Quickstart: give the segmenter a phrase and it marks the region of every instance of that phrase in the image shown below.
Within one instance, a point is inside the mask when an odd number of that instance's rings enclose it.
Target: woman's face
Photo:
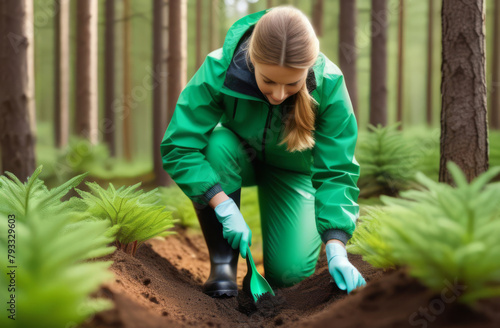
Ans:
[[[257,84],[260,90],[268,99],[272,105],[278,105],[290,96],[298,92],[302,87],[306,80],[308,69],[300,69],[285,67],[277,65],[273,65],[254,63],[255,71],[255,76]]]

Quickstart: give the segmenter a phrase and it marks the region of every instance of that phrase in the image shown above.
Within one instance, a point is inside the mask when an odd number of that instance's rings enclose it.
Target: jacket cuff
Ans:
[[[204,200],[208,203],[214,196],[220,192],[224,191],[223,190],[220,184],[221,183],[218,183],[208,189],[204,194],[203,196]]]
[[[329,229],[331,230],[327,230],[321,235],[321,239],[325,245],[329,240],[333,239],[337,239],[341,241],[345,244],[347,244],[348,240],[352,237],[351,235],[342,230],[336,229]]]

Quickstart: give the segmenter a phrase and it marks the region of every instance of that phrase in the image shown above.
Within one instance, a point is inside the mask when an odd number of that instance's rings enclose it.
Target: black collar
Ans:
[[[246,46],[253,29],[253,27],[246,31],[240,40],[233,55],[232,60],[227,70],[224,85],[230,89],[240,93],[258,98],[268,102],[268,99],[262,93],[258,87],[255,77],[253,64],[249,63],[249,68],[246,61]],[[306,79],[306,83],[309,93],[315,90],[317,86],[314,72],[312,68],[310,68]]]

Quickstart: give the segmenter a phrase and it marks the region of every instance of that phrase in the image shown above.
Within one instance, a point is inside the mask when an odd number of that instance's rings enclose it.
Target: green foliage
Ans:
[[[78,185],[85,178],[86,174],[82,174],[75,177],[57,187],[50,190],[45,186],[44,181],[38,178],[42,171],[43,166],[39,166],[29,178],[26,183],[22,183],[14,174],[7,172],[0,177],[0,198],[2,201],[0,204],[0,214],[8,215],[14,212],[19,220],[24,220],[30,202],[37,201],[45,205],[39,209],[41,213],[56,211],[70,211],[72,202],[61,202],[61,198],[67,194],[72,189]]]
[[[261,228],[260,209],[258,199],[258,186],[252,186],[250,187],[243,187],[241,193],[241,212],[245,220],[249,226],[252,232],[252,246],[262,243]]]
[[[51,126],[45,122],[41,122],[39,125],[37,149],[37,161],[39,165],[43,165],[44,169],[40,176],[49,185],[57,185],[75,175],[87,172],[89,177],[107,180],[116,180],[117,184],[124,185],[131,184],[126,179],[147,175],[152,172],[152,162],[147,158],[141,157],[131,161],[127,161],[121,158],[110,157],[107,145],[100,143],[96,145],[91,144],[88,140],[80,137],[71,137],[69,144],[63,149],[54,148]]]
[[[84,175],[80,175],[49,191],[38,177],[43,167],[38,167],[24,185],[13,174],[6,173],[12,180],[4,176],[0,176],[0,196],[2,200],[0,207],[0,250],[5,256],[0,257],[0,265],[4,268],[0,280],[0,288],[6,292],[11,286],[11,276],[6,274],[11,270],[8,265],[15,265],[15,290],[10,290],[8,295],[15,294],[16,304],[16,321],[7,318],[7,313],[0,317],[0,326],[4,327],[14,323],[16,327],[67,327],[81,322],[94,313],[111,308],[113,303],[105,299],[92,299],[88,296],[105,281],[114,277],[107,269],[113,261],[100,262],[93,259],[113,252],[116,248],[106,246],[113,240],[105,234],[108,224],[104,222],[74,222],[83,217],[84,213],[78,216],[70,201],[63,202],[59,199],[83,180]],[[7,257],[8,249],[13,257]]]
[[[500,166],[500,131],[490,130],[489,133],[489,147],[490,145],[489,160],[490,166]]]
[[[86,184],[92,192],[88,192],[76,189],[82,198],[82,200],[87,206],[86,210],[89,215],[96,220],[105,220],[111,223],[114,232],[116,230],[116,240],[122,244],[126,244],[136,242],[138,246],[143,242],[154,237],[162,237],[174,233],[171,231],[166,231],[176,222],[172,218],[171,212],[166,211],[164,205],[157,205],[160,201],[157,194],[158,188],[146,193],[141,189],[137,190],[141,183],[128,187],[121,187],[116,190],[111,182],[106,190],[94,182],[87,182]]]
[[[89,294],[96,290],[102,283],[114,277],[107,269],[113,261],[87,261],[95,257],[111,253],[115,248],[106,246],[112,239],[103,235],[106,224],[102,222],[88,223],[78,229],[66,230],[71,218],[64,213],[52,211],[49,219],[40,215],[43,204],[36,200],[37,205],[31,206],[23,221],[16,221],[15,226],[16,249],[15,258],[16,271],[15,284],[16,311],[16,327],[66,327],[70,323],[79,323],[94,313],[111,308],[113,303],[105,299],[90,299]],[[8,262],[7,256],[1,256],[0,265],[5,268],[0,280],[0,288],[7,292],[10,281]],[[0,241],[0,252],[7,255],[7,234],[8,218],[0,214],[0,224],[2,228],[2,237]],[[6,327],[9,320],[4,312],[0,320],[0,326]]]
[[[390,125],[383,127],[379,125],[378,127],[369,126],[370,133],[360,133],[355,155],[360,165],[360,177],[358,183],[361,192],[360,196],[365,197],[382,194],[396,195],[399,191],[408,188],[416,172],[415,163],[416,154],[414,149],[416,145],[406,138],[405,138],[402,132],[397,130],[398,125]]]
[[[361,254],[373,265],[385,267],[392,264],[408,266],[411,274],[419,279],[426,285],[437,292],[441,291],[448,283],[457,281],[466,286],[465,293],[460,298],[462,302],[471,303],[479,299],[500,295],[500,246],[497,239],[500,234],[500,183],[487,183],[500,172],[500,167],[493,168],[479,176],[470,185],[456,164],[450,162],[448,167],[457,187],[453,187],[444,183],[438,183],[419,173],[416,179],[427,189],[402,192],[400,199],[383,196],[382,201],[387,205],[383,210],[371,212],[355,232],[353,237],[355,246],[349,249]]]
[[[181,226],[194,228],[199,227],[198,220],[192,202],[178,186],[174,185],[169,187],[159,187],[159,196],[163,204],[165,204],[167,210],[172,211],[172,216],[175,220],[179,222]]]
[[[384,268],[392,267],[396,266],[396,260],[392,255],[393,249],[389,245],[385,239],[381,237],[380,233],[381,223],[381,217],[385,213],[378,207],[368,206],[365,210],[366,215],[362,216],[358,221],[355,231],[347,246],[347,249],[350,253],[363,255],[363,259],[371,264],[375,267]]]
[[[109,150],[107,146],[103,143],[93,144],[86,138],[72,136],[69,141],[68,145],[61,154],[58,162],[66,164],[73,172],[81,173],[93,170],[95,166],[99,167],[103,166],[109,168],[111,167]]]
[[[433,129],[423,126],[407,128],[406,127],[403,133],[406,140],[410,140],[413,146],[416,171],[422,172],[424,174],[435,181],[439,181],[440,151],[440,129],[438,128]]]

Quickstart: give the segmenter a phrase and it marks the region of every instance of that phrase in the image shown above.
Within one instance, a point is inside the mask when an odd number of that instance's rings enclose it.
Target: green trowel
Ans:
[[[248,271],[245,279],[246,281],[249,274],[250,276],[249,287],[255,303],[262,296],[267,293],[269,293],[274,296],[276,295],[269,284],[261,274],[257,270],[251,254],[250,249],[248,249],[246,258],[247,262],[247,269]]]

